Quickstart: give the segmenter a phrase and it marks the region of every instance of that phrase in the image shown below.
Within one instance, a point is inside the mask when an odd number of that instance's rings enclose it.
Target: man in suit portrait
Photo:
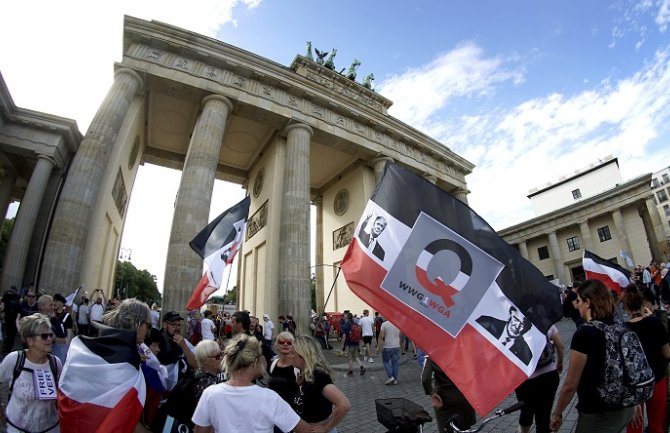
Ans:
[[[532,353],[523,336],[531,327],[531,323],[529,319],[523,316],[515,306],[511,306],[509,310],[509,316],[507,321],[484,315],[475,320],[490,333],[494,336],[526,365],[529,365],[532,358]]]
[[[379,244],[377,239],[387,226],[387,222],[385,218],[381,216],[376,217],[368,234],[365,230],[372,216],[372,214],[366,218],[358,234],[359,239],[365,247],[369,250],[378,258],[383,261],[385,256],[385,252],[381,245]]]

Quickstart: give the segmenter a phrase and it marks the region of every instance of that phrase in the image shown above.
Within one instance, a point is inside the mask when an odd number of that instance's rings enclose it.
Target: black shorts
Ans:
[[[373,336],[363,336],[362,339],[364,344],[371,344]]]

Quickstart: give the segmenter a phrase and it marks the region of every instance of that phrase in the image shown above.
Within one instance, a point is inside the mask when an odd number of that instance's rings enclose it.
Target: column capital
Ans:
[[[393,163],[395,162],[394,159],[388,156],[379,156],[371,160],[371,163],[374,165],[381,163]]]
[[[115,79],[119,76],[123,74],[128,75],[133,78],[137,81],[138,88],[137,93],[139,93],[143,87],[144,85],[144,81],[142,77],[135,71],[131,69],[127,68],[119,68],[121,69],[117,69],[114,73],[114,77]]]
[[[313,205],[318,207],[323,205],[323,196],[316,196],[312,201],[312,203]]]
[[[233,105],[229,98],[226,97],[222,95],[216,94],[212,94],[203,98],[201,106],[203,107],[209,102],[213,100],[218,100],[224,103],[227,107],[229,111],[229,112],[233,110]]]
[[[430,182],[430,183],[435,184],[437,183],[437,178],[435,175],[428,173],[424,173],[423,176],[424,178]]]
[[[54,159],[50,156],[43,154],[38,154],[37,157],[38,160],[44,160],[51,163],[52,166],[56,166],[56,163]]]
[[[284,135],[288,135],[291,131],[298,129],[303,129],[307,131],[309,133],[310,137],[314,134],[313,127],[312,129],[309,125],[302,123],[293,123],[287,126],[286,126],[283,132]]]

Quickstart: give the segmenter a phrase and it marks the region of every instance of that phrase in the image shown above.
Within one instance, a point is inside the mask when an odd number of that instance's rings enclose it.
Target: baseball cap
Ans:
[[[266,319],[268,319],[269,321],[270,318],[268,314],[266,312],[264,315],[263,313],[263,318]]]
[[[178,312],[174,311],[169,311],[165,313],[163,317],[163,321],[171,322],[178,321],[184,321],[183,317],[180,316]]]

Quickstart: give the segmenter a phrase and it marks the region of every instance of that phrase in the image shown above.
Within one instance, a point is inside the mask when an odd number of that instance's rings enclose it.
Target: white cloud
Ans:
[[[670,21],[670,0],[663,0],[659,8],[658,13],[655,19],[655,21],[659,27],[660,32],[664,33],[667,30],[668,24]]]

